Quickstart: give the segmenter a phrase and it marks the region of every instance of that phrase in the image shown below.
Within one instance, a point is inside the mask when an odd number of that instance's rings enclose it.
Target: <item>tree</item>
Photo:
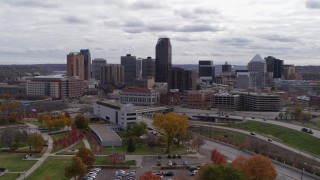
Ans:
[[[87,168],[91,168],[95,160],[94,155],[92,152],[93,151],[91,151],[85,147],[81,147],[76,155],[76,156],[81,158],[82,162],[86,165]]]
[[[224,155],[220,153],[217,149],[215,149],[211,151],[211,161],[216,165],[223,165],[227,164],[227,161]]]
[[[245,180],[246,178],[244,174],[239,170],[234,167],[230,166],[225,166],[221,165],[217,166],[213,165],[208,165],[208,166],[201,168],[199,173],[198,174],[196,179],[199,180],[209,179],[212,180]]]
[[[75,121],[74,122],[77,128],[80,129],[86,129],[88,127],[89,119],[86,117],[80,114],[79,114],[75,117]]]
[[[2,132],[0,137],[1,139],[1,143],[7,147],[11,150],[13,149],[14,133],[15,135],[14,128],[5,128]]]
[[[171,113],[165,114],[161,114],[159,113],[155,115],[153,123],[157,130],[163,133],[165,135],[163,135],[166,141],[167,146],[166,147],[166,152],[169,153],[171,145],[172,145],[173,141],[173,140],[179,133],[183,134],[187,134],[185,133],[181,133],[187,131],[187,128],[189,124],[187,118],[187,116],[183,115],[181,115],[170,112]]]
[[[65,121],[65,125],[69,127],[68,128],[69,130],[73,122],[72,121],[71,117],[66,116]]]
[[[308,113],[302,113],[302,123],[310,121],[312,119],[312,115],[309,111]]]
[[[65,170],[65,176],[69,179],[71,179],[73,176],[75,180],[76,178],[76,176],[83,176],[85,174],[86,170],[86,166],[82,161],[80,157],[74,156],[76,157],[72,157],[71,165],[66,167]]]
[[[192,147],[197,149],[198,153],[199,151],[201,146],[205,144],[204,140],[201,136],[197,135],[195,137],[194,135],[192,142],[191,143]]]
[[[272,164],[271,160],[261,155],[255,155],[248,158],[247,158],[240,156],[235,159],[232,163],[233,166],[237,168],[244,173],[248,180],[249,179],[270,180],[276,179],[277,175],[275,168]]]
[[[139,178],[139,180],[160,180],[161,179],[160,176],[159,176],[155,174],[152,173],[154,172],[148,171],[144,172]]]
[[[27,142],[30,147],[30,150],[33,146],[35,152],[36,152],[38,148],[43,147],[41,146],[45,145],[46,141],[44,139],[41,134],[37,134],[35,133],[30,136],[29,137],[27,140]]]
[[[52,119],[50,115],[46,114],[42,115],[38,115],[37,119],[38,121],[41,125],[42,126],[43,126],[43,122],[47,122],[47,121]]]
[[[283,119],[284,115],[282,112],[280,113],[278,114],[280,115],[278,115],[281,120]]]
[[[135,147],[134,140],[131,138],[129,138],[128,143],[127,152],[134,152],[135,151]]]
[[[138,122],[140,123],[134,123],[129,126],[127,130],[126,136],[129,137],[133,136],[138,137],[139,137],[147,132],[147,124],[143,122]]]

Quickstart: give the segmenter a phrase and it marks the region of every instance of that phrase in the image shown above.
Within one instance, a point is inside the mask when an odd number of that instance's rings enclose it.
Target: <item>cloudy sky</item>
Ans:
[[[142,58],[155,55],[155,45],[159,37],[170,37],[173,50],[173,64],[195,64],[201,59],[212,59],[216,65],[227,61],[233,64],[246,64],[256,54],[260,54],[264,57],[271,55],[297,65],[306,65],[311,64],[320,65],[320,0],[179,0],[29,0],[0,0],[0,64],[62,63],[66,63],[66,54],[72,51],[78,51],[82,48],[90,48],[92,58],[106,58],[108,63],[120,63],[120,55],[131,54]]]

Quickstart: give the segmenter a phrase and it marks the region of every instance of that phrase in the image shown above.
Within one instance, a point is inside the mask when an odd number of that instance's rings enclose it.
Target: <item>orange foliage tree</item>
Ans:
[[[271,160],[261,155],[255,155],[248,158],[247,158],[240,156],[235,159],[232,163],[233,166],[237,168],[241,171],[246,175],[247,179],[251,179],[268,180],[272,180],[276,179],[277,175],[275,168],[272,164]]]
[[[188,121],[187,116],[173,113],[163,114],[159,113],[155,115],[153,123],[157,130],[163,133],[165,135],[163,135],[166,141],[167,146],[166,148],[166,152],[169,153],[172,142],[173,144],[173,139],[178,136],[183,137],[187,136],[187,128],[189,124]]]
[[[222,154],[216,149],[215,149],[211,151],[211,160],[214,164],[219,165],[223,165],[227,164],[227,162],[225,156]]]
[[[161,179],[160,176],[157,175],[152,173],[151,171],[147,171],[143,173],[139,178],[139,180],[160,180]]]

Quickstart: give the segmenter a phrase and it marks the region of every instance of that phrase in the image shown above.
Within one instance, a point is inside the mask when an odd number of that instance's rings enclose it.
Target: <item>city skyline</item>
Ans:
[[[248,0],[237,2],[229,0],[212,2],[208,0],[199,1],[196,5],[190,0],[160,1],[148,0],[150,1],[94,0],[89,4],[84,1],[66,1],[57,0],[53,1],[39,0],[5,0],[0,2],[0,13],[2,17],[0,29],[0,52],[1,64],[23,64],[66,63],[66,55],[70,52],[82,49],[91,49],[91,59],[98,58],[105,58],[108,63],[120,63],[120,57],[129,54],[143,58],[150,56],[155,59],[155,45],[159,37],[169,37],[172,45],[172,64],[197,64],[198,60],[205,59],[212,59],[215,64],[223,64],[226,60],[231,64],[246,65],[256,53],[263,57],[272,56],[284,60],[285,64],[306,65],[320,65],[319,58],[320,42],[317,38],[320,34],[316,26],[320,21],[319,15],[320,9],[320,0],[298,0],[290,1],[262,0],[258,1]]]

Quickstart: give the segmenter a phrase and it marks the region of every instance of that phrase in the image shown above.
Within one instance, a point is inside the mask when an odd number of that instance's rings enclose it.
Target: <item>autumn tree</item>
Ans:
[[[167,146],[166,147],[166,152],[169,153],[171,145],[172,145],[173,141],[173,140],[179,133],[183,135],[186,135],[187,128],[189,124],[187,118],[187,116],[183,115],[181,115],[170,112],[171,113],[165,114],[161,114],[159,113],[155,115],[153,123],[154,127],[156,127],[157,130],[163,133],[164,138],[166,141]]]
[[[199,151],[201,146],[205,144],[204,139],[202,137],[198,135],[194,135],[193,138],[193,139],[191,143],[192,147],[197,149],[198,153]]]
[[[91,168],[95,160],[94,155],[92,152],[93,151],[91,151],[85,147],[81,147],[76,155],[76,156],[81,158],[82,162],[86,165],[87,168]]]
[[[79,114],[75,117],[75,121],[74,122],[77,128],[80,129],[84,129],[88,127],[89,120],[86,116]]]
[[[284,115],[281,111],[279,114],[280,115],[278,115],[281,120],[283,119]]]
[[[272,180],[276,179],[277,175],[275,168],[272,164],[271,160],[261,155],[255,155],[248,158],[246,158],[241,156],[237,157],[232,163],[232,167],[233,166],[243,172],[247,178],[248,179],[270,180]]]
[[[41,134],[33,133],[35,134],[33,134],[30,136],[29,137],[27,140],[27,142],[30,147],[30,150],[33,146],[35,152],[36,152],[38,148],[43,147],[41,146],[45,145],[46,141],[44,139]]]
[[[221,165],[218,166],[211,164],[201,168],[199,173],[197,174],[196,179],[199,180],[241,180],[245,180],[246,178],[244,174],[239,170],[236,168],[231,166],[227,166]]]
[[[224,155],[220,153],[217,149],[215,149],[211,151],[211,161],[216,165],[223,165],[227,164],[227,161]]]
[[[86,170],[86,165],[83,163],[81,158],[77,156],[73,157],[72,158],[71,165],[67,166],[65,169],[65,176],[69,179],[71,179],[73,176],[75,180],[76,178],[76,176],[83,176],[85,174]]]
[[[139,180],[160,180],[161,178],[161,177],[155,174],[154,175],[152,171],[147,171],[143,173],[139,178]]]
[[[128,137],[133,137],[131,136],[139,137],[147,132],[147,124],[143,122],[138,122],[140,123],[134,123],[129,126],[127,130],[126,135]]]

